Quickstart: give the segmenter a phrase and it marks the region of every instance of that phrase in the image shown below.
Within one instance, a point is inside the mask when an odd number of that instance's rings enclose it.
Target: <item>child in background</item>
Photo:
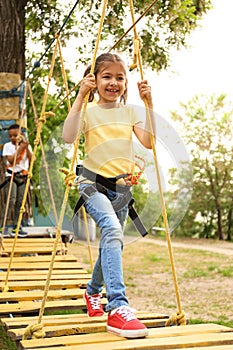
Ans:
[[[6,160],[6,166],[5,179],[9,180],[4,187],[6,198],[8,195],[10,182],[10,178],[14,172],[14,174],[11,192],[10,196],[9,207],[7,215],[7,221],[8,223],[10,218],[11,210],[14,206],[14,217],[12,233],[14,236],[16,229],[18,220],[23,197],[25,189],[26,180],[28,172],[30,160],[32,155],[32,151],[31,147],[23,135],[20,131],[19,125],[14,124],[9,127],[8,131],[10,142],[4,143],[3,152],[3,156]],[[6,207],[6,203],[4,203],[0,216],[0,222],[2,227]],[[27,236],[27,232],[23,231],[21,227],[18,233],[18,237],[23,237]],[[17,138],[19,142],[17,150],[16,152],[16,148]],[[15,157],[16,155],[16,162],[14,168],[13,165]]]
[[[80,124],[80,117],[83,103],[86,95],[90,92],[89,99],[90,103],[86,111],[84,118],[85,149],[87,157],[83,162],[83,174],[79,178],[79,185],[80,195],[86,195],[85,208],[100,228],[101,234],[98,258],[95,265],[91,281],[87,284],[87,289],[84,295],[89,316],[102,316],[104,312],[101,302],[101,294],[104,283],[106,287],[107,304],[105,310],[108,314],[107,331],[128,338],[137,338],[147,336],[148,330],[136,317],[133,309],[129,306],[123,277],[122,260],[123,238],[123,231],[128,213],[128,205],[122,200],[124,196],[124,189],[130,185],[124,174],[132,174],[134,166],[134,153],[132,137],[134,133],[138,139],[145,148],[151,149],[151,139],[148,125],[142,122],[133,107],[125,104],[127,96],[127,83],[126,66],[120,57],[115,54],[108,53],[98,56],[95,65],[94,74],[90,74],[90,66],[84,74],[77,97],[65,121],[63,129],[63,140],[68,143],[73,143],[77,137]],[[153,111],[151,89],[146,80],[138,83],[139,94],[142,100],[146,99],[150,110]],[[97,181],[93,181],[93,177],[89,178],[90,174],[106,178],[117,186],[120,191],[101,188]],[[97,92],[99,98],[96,104],[94,101],[94,92]]]

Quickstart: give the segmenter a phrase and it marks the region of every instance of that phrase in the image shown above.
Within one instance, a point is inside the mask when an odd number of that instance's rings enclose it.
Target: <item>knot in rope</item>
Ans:
[[[28,172],[27,176],[30,180],[32,177],[32,172]]]
[[[47,122],[46,121],[46,118],[47,116],[54,117],[55,115],[56,114],[50,111],[48,112],[46,112],[40,116],[39,121],[43,123]]]
[[[138,64],[138,61],[139,53],[143,45],[142,42],[141,38],[138,35],[134,40],[134,49],[133,58],[133,62],[130,66],[130,70],[132,70],[136,68],[137,68]]]
[[[55,113],[51,111],[47,111],[49,112],[45,112],[44,115],[47,116],[51,117],[55,117]]]
[[[24,214],[23,213],[25,212],[25,208],[23,207],[20,208],[20,213]]]
[[[46,334],[45,333],[43,330],[43,325],[41,324],[37,324],[35,325],[31,325],[27,326],[27,327],[23,335],[23,340],[25,340],[29,337],[31,337],[33,339],[38,338],[36,339],[43,338],[44,338]]]
[[[6,285],[2,287],[2,292],[5,293],[3,292],[8,292],[9,290],[8,285]]]
[[[166,324],[166,326],[176,325],[178,326],[182,326],[186,325],[186,317],[184,311],[180,312],[182,313],[176,312],[178,313],[173,313],[167,321]]]
[[[69,171],[69,170],[65,168],[61,168],[58,170],[66,175],[64,182],[65,180],[66,185],[71,187],[73,184],[73,182],[76,177],[76,175],[74,171]]]

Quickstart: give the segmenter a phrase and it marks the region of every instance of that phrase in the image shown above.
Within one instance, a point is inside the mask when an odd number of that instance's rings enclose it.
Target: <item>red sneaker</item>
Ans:
[[[113,333],[122,337],[129,338],[139,338],[144,337],[148,335],[148,331],[144,324],[139,321],[135,316],[132,308],[126,306],[122,306],[118,308],[113,310],[108,316],[107,329],[108,332]]]
[[[102,295],[101,294],[89,295],[85,291],[84,298],[87,308],[87,313],[89,317],[95,317],[102,316],[104,315],[104,311],[100,300]]]

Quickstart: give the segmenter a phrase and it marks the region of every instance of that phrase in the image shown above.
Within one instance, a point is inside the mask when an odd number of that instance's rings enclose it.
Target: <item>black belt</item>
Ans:
[[[25,177],[28,175],[25,175],[21,172],[23,171],[15,172],[11,171],[13,170],[7,169],[7,171],[6,169],[7,173],[12,174],[14,173],[14,176],[20,176]]]
[[[148,234],[146,229],[136,211],[133,206],[134,200],[131,193],[129,186],[121,186],[116,184],[116,182],[119,178],[123,178],[129,176],[126,174],[120,175],[113,178],[106,178],[89,170],[85,168],[81,165],[77,165],[76,172],[77,176],[83,175],[84,177],[93,182],[93,183],[84,190],[77,203],[74,210],[74,215],[78,215],[77,214],[82,205],[84,205],[88,198],[95,194],[96,192],[100,192],[107,195],[107,189],[111,190],[115,192],[122,193],[124,194],[123,200],[118,207],[114,207],[114,210],[117,211],[124,206],[128,204],[129,216],[133,222],[136,228],[143,237]]]

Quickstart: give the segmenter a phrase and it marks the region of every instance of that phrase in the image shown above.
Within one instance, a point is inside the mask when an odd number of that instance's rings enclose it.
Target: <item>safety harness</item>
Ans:
[[[94,183],[84,189],[75,207],[74,212],[74,216],[78,214],[79,209],[84,205],[87,200],[97,192],[103,193],[107,196],[108,195],[107,190],[110,190],[115,192],[124,194],[121,202],[116,205],[113,200],[112,205],[116,212],[120,210],[123,207],[128,204],[128,212],[131,219],[135,227],[138,231],[143,237],[148,234],[146,229],[136,211],[133,206],[134,200],[132,194],[130,190],[130,186],[122,186],[115,183],[121,178],[127,178],[129,174],[122,174],[118,176],[111,178],[106,178],[89,170],[85,168],[81,165],[76,166],[76,174],[78,178],[80,175]]]
[[[14,175],[13,180],[17,186],[18,187],[26,183],[27,175],[26,175],[20,171],[21,172],[14,172]],[[7,177],[0,185],[0,191],[10,180],[11,176],[7,176]],[[9,169],[5,170],[10,174],[12,175],[13,172]]]

